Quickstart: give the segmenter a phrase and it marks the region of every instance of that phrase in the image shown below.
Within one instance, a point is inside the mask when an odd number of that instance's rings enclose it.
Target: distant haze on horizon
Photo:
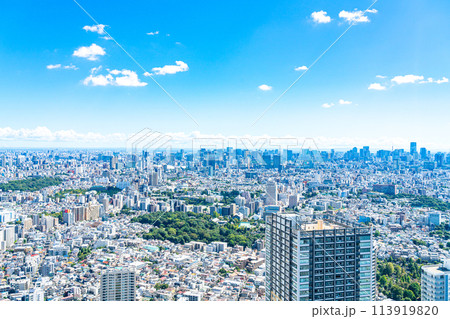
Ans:
[[[433,143],[423,143],[419,141],[402,138],[391,139],[387,138],[372,139],[352,138],[303,137],[285,136],[278,137],[265,135],[257,136],[246,135],[242,136],[226,136],[219,134],[202,134],[198,131],[187,134],[181,132],[175,133],[166,133],[145,129],[134,135],[117,134],[103,135],[98,133],[78,134],[71,132],[58,132],[43,135],[35,134],[26,135],[20,134],[9,139],[0,139],[0,149],[67,149],[71,150],[94,149],[112,150],[147,149],[197,150],[201,148],[212,149],[225,149],[229,147],[236,149],[263,150],[279,149],[283,150],[290,149],[295,151],[301,149],[317,149],[321,151],[347,151],[355,147],[360,148],[368,145],[372,152],[379,150],[389,150],[402,149],[409,151],[411,142],[416,142],[418,151],[423,147],[432,152],[448,152],[450,147]]]

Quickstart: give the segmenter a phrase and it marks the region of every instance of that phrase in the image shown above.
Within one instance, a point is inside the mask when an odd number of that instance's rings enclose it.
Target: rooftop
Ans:
[[[312,223],[306,223],[301,225],[303,230],[309,231],[316,230],[322,230],[341,229],[349,227],[347,226],[333,221],[325,220],[317,220]]]
[[[427,273],[434,275],[437,275],[450,274],[450,259],[446,259],[443,264],[431,265],[425,265],[424,264],[423,269],[427,271]]]

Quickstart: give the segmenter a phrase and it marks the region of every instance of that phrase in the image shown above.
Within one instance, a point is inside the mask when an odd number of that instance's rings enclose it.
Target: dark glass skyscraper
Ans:
[[[288,214],[280,213],[269,215],[266,219],[266,300],[286,300],[311,301],[315,300],[338,301],[374,300],[375,294],[375,287],[376,259],[373,249],[372,234],[373,228],[352,223],[325,215],[320,219],[301,221],[300,215],[292,213]]]

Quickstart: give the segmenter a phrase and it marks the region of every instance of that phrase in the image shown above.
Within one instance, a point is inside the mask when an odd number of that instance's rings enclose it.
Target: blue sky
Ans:
[[[208,136],[292,136],[318,138],[324,147],[371,144],[375,147],[408,147],[407,141],[416,140],[420,146],[449,150],[450,105],[449,100],[450,50],[450,2],[445,0],[380,0],[363,15],[373,1],[193,1],[78,1],[130,55],[188,111],[194,121],[170,99],[118,45],[113,41],[72,1],[30,1],[4,2],[0,15],[0,140],[6,146],[124,146],[124,136],[145,128],[188,136],[194,134]],[[294,68],[311,65],[353,22],[353,27],[255,124],[262,112],[305,71]]]

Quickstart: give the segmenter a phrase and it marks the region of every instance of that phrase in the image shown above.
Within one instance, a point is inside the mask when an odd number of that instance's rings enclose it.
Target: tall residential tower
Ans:
[[[101,282],[100,295],[101,301],[135,301],[136,287],[136,275],[135,270],[131,269],[114,269],[108,270],[102,274],[101,278]]]
[[[375,279],[376,267],[376,259],[372,239],[373,228],[325,215],[320,218],[302,222],[300,215],[292,213],[270,214],[266,219],[266,300],[286,300],[311,301],[315,300],[336,301],[374,300],[376,283]]]
[[[278,200],[278,190],[277,183],[274,181],[271,180],[266,183],[266,194],[267,196],[266,201],[266,205],[276,205]]]
[[[427,265],[422,267],[421,286],[421,301],[450,301],[450,259],[446,259],[443,264],[435,265]]]

